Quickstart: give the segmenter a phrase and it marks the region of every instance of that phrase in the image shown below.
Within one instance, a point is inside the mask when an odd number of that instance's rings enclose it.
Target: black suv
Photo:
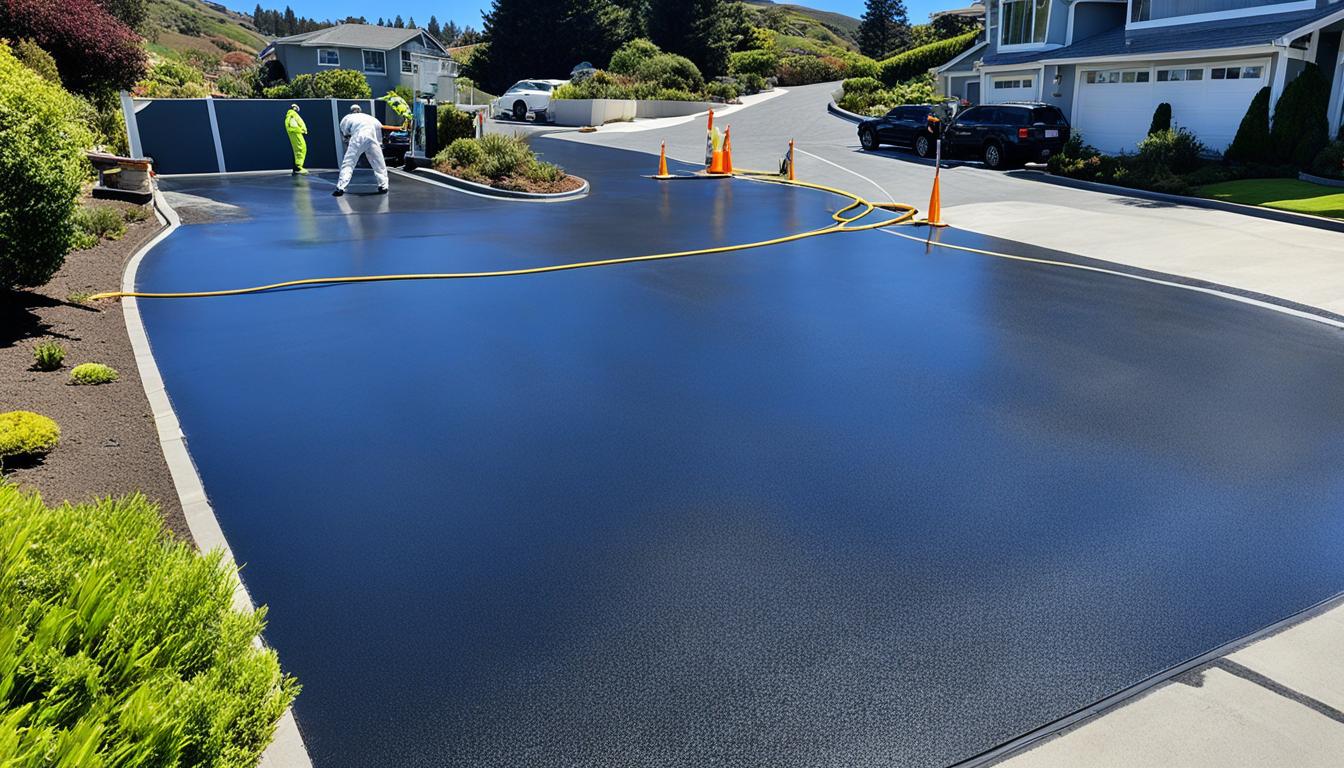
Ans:
[[[876,150],[883,144],[912,148],[919,157],[931,157],[935,150],[934,142],[935,138],[928,125],[928,117],[932,108],[930,105],[907,105],[893,108],[885,116],[863,120],[858,127],[858,137],[863,148],[869,151]]]
[[[946,128],[943,139],[943,148],[946,155],[981,157],[988,168],[1000,168],[1019,163],[1044,161],[1061,150],[1070,136],[1070,127],[1062,112],[1054,106],[1036,102],[1021,102],[970,107],[958,114]]]

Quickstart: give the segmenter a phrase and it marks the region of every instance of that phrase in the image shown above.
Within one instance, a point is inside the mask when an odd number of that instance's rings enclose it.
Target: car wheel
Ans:
[[[526,120],[528,110],[525,102],[520,100],[515,102],[512,109],[512,116],[515,120],[522,121]]]
[[[991,169],[999,169],[1003,167],[1004,163],[1003,151],[1000,145],[996,142],[990,142],[985,145],[983,152],[983,157],[985,166]]]
[[[878,149],[880,145],[875,132],[870,128],[865,128],[860,132],[859,136],[861,144],[864,150],[871,151]]]
[[[913,148],[916,155],[921,158],[929,158],[933,153],[933,140],[926,134],[922,134],[916,137]]]

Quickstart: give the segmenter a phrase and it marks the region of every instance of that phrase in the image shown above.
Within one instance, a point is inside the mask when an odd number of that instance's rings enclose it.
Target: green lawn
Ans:
[[[1300,213],[1344,219],[1344,188],[1320,185],[1294,179],[1275,178],[1271,179],[1249,179],[1219,183],[1200,188],[1197,193],[1204,197],[1231,202],[1259,206]]]

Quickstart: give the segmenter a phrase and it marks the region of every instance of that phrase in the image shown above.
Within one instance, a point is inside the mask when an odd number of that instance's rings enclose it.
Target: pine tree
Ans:
[[[875,59],[883,59],[896,50],[895,33],[897,10],[898,4],[903,13],[904,7],[900,0],[866,0],[865,11],[862,17],[858,33],[860,50],[863,54]]]
[[[738,41],[737,31],[746,25],[741,3],[724,0],[651,0],[648,5],[647,28],[649,38],[664,50],[685,56],[693,61],[708,78],[726,73],[728,55]]]
[[[439,39],[442,31],[440,27],[439,23],[434,15],[431,15],[426,27],[426,30],[433,39]]]
[[[417,29],[417,27],[413,16],[408,18],[407,27],[409,29]]]
[[[259,3],[255,7],[252,18],[254,27],[259,31],[262,31],[262,27],[264,12]]]
[[[286,6],[284,13],[284,23],[285,35],[291,35],[298,34],[298,23],[297,18],[292,8]]]
[[[458,40],[462,33],[462,31],[453,20],[449,20],[443,29],[441,40],[448,46],[452,46],[456,45]]]
[[[401,16],[398,14],[395,18],[392,24],[393,28],[404,28],[405,26],[404,22]]]
[[[381,27],[386,26],[383,18],[379,17],[377,20],[376,25]]]
[[[493,0],[492,8],[484,14],[484,37],[489,44],[472,59],[467,75],[487,91],[500,93],[520,77],[564,77],[581,61],[605,62],[622,40],[627,13],[609,0]],[[460,46],[479,40],[480,35],[468,27],[457,41]],[[548,19],[550,23],[539,23],[539,19]]]

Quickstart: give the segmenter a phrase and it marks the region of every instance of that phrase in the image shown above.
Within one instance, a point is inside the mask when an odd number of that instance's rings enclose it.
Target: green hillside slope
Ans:
[[[821,10],[793,4],[774,3],[769,0],[745,0],[745,4],[757,15],[758,19],[768,16],[783,20],[785,28],[779,29],[774,24],[768,25],[787,35],[809,38],[838,45],[857,51],[858,19],[839,13]]]
[[[150,48],[159,52],[197,50],[219,55],[233,51],[255,53],[266,45],[267,40],[253,29],[250,18],[230,10],[221,5],[197,0],[148,0],[149,12],[145,32]]]

